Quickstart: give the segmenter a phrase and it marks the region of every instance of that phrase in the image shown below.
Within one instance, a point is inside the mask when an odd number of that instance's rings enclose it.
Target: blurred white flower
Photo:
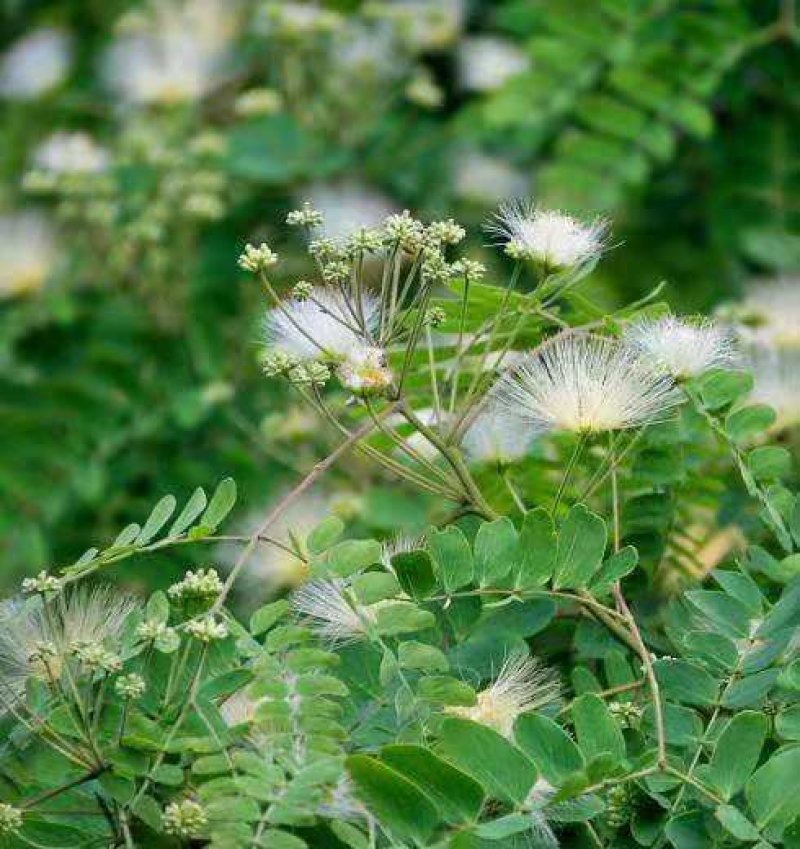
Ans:
[[[337,359],[346,359],[354,350],[363,348],[365,336],[375,329],[380,305],[374,295],[364,294],[360,308],[356,310],[339,290],[320,286],[314,288],[310,297],[301,301],[292,300],[270,310],[265,319],[265,340],[271,349],[302,359],[312,359],[325,356]],[[367,328],[360,326],[362,314]]]
[[[495,679],[489,687],[477,693],[477,703],[470,707],[449,707],[446,712],[489,726],[507,738],[512,736],[515,722],[520,715],[533,710],[539,710],[558,701],[562,692],[562,687],[558,674],[535,657],[516,652],[506,659]]]
[[[466,151],[457,156],[454,163],[454,187],[456,195],[471,202],[489,205],[525,194],[529,187],[529,180],[527,176],[501,157],[488,155],[477,151]]]
[[[754,346],[747,351],[747,365],[753,374],[754,387],[749,400],[768,405],[774,409],[777,415],[776,428],[781,429],[800,424],[800,347],[774,349],[761,346]]]
[[[462,29],[467,12],[465,0],[392,0],[392,3],[385,3],[378,7],[378,13],[395,21],[401,35],[410,47],[417,51],[439,50],[452,44],[458,37]]]
[[[38,212],[26,211],[0,216],[0,299],[14,297],[34,292],[42,288],[55,262],[57,248],[54,230],[49,220]]]
[[[219,707],[220,713],[224,721],[229,727],[249,723],[253,720],[258,703],[247,694],[246,689],[240,689],[233,694],[222,703]]]
[[[681,400],[672,381],[661,371],[646,364],[634,350],[611,340],[567,332],[544,344],[500,378],[494,390],[497,403],[529,422],[537,431],[564,430],[583,434],[636,427],[660,419]]]
[[[462,440],[462,446],[470,460],[481,463],[493,463],[503,465],[525,457],[535,434],[534,430],[523,420],[495,404],[491,404],[482,411],[466,432]]]
[[[585,265],[598,259],[604,250],[608,226],[605,220],[597,219],[587,224],[566,214],[537,208],[531,202],[515,200],[501,205],[486,228],[504,244],[506,252],[514,258],[533,260],[552,270],[568,269]]]
[[[344,644],[362,639],[369,633],[369,627],[374,621],[374,615],[369,608],[355,605],[345,595],[344,583],[336,580],[316,580],[306,584],[295,592],[292,597],[292,603],[296,612],[308,620],[308,624],[324,641],[339,644]]]
[[[363,394],[379,393],[385,391],[391,384],[393,376],[386,363],[386,354],[381,348],[367,345],[359,345],[352,348],[338,369],[338,375],[344,387],[356,393]]]
[[[40,28],[29,33],[11,45],[0,61],[0,96],[16,100],[28,100],[36,98],[50,91],[62,82],[68,73],[72,58],[72,42],[70,36],[64,31],[54,28]]]
[[[457,57],[458,80],[461,88],[467,91],[483,92],[498,89],[509,79],[526,70],[529,66],[529,58],[516,44],[507,39],[496,36],[487,35],[466,38],[459,42]]]
[[[793,347],[800,347],[800,277],[789,276],[769,281],[763,281],[753,286],[737,308],[737,312],[745,320],[737,325],[736,330],[744,341],[770,347],[782,346]]]
[[[316,183],[309,186],[302,192],[302,199],[308,201],[313,208],[323,215],[325,236],[336,240],[345,239],[357,230],[379,226],[385,218],[396,211],[397,207],[387,196],[363,183],[352,181],[346,181],[339,183]]]
[[[656,319],[641,318],[634,321],[624,330],[623,341],[632,347],[648,362],[654,366],[665,370],[676,379],[683,379],[699,375],[711,369],[729,367],[735,364],[737,358],[731,335],[726,329],[706,319],[691,321],[672,316],[667,316]]]
[[[83,132],[65,132],[61,131],[51,135],[39,145],[34,154],[34,166],[44,171],[60,175],[67,174],[97,174],[107,170],[110,160],[110,156],[107,150],[97,144],[91,136]]]
[[[104,58],[104,71],[108,84],[128,102],[138,104],[166,104],[199,100],[222,81],[232,40],[237,31],[239,22],[238,4],[227,4],[221,0],[187,0],[180,2],[162,0],[153,7],[152,12],[135,31],[123,34],[110,46]]]

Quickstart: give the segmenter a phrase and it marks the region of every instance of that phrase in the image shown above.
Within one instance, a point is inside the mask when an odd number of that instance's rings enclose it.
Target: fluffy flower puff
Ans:
[[[239,16],[237,9],[219,0],[186,0],[182,3],[165,2],[154,5],[152,18],[145,19],[144,24],[135,31],[120,37],[107,51],[104,62],[104,70],[107,81],[127,102],[138,104],[170,104],[200,100],[220,83],[229,45],[238,28]]]
[[[459,84],[465,91],[492,91],[498,89],[509,79],[526,70],[529,65],[528,57],[510,40],[494,36],[479,36],[464,39],[460,42],[457,55]]]
[[[51,675],[59,677],[66,659],[77,650],[105,643],[118,649],[126,621],[138,604],[133,597],[120,594],[109,587],[81,588],[63,593],[52,604],[50,615],[46,616],[40,598],[23,601],[13,599],[0,603],[0,705],[6,706],[10,698],[13,702],[24,695],[27,680],[32,677],[46,679]]]
[[[295,592],[292,597],[292,604],[295,611],[307,619],[310,626],[322,640],[334,644],[346,644],[360,640],[367,636],[370,626],[374,621],[374,616],[369,608],[353,605],[345,595],[345,585],[339,580],[316,580],[308,583]]]
[[[699,375],[711,369],[729,367],[736,363],[736,355],[730,334],[723,328],[707,320],[692,322],[673,316],[668,316],[656,319],[638,319],[626,328],[623,338],[624,342],[639,352],[643,358],[657,368],[662,368],[675,379],[685,379]]]
[[[446,710],[450,713],[490,727],[507,738],[512,737],[515,720],[524,713],[541,709],[558,701],[563,688],[556,672],[543,664],[536,658],[517,652],[505,660],[497,676],[491,685],[477,694],[476,704],[469,707],[451,707]]]
[[[494,390],[497,403],[533,426],[534,431],[562,430],[585,434],[637,427],[661,418],[682,399],[668,376],[644,362],[637,352],[612,340],[566,332],[530,354],[501,378]]]
[[[68,34],[61,30],[53,28],[40,28],[31,32],[13,44],[5,54],[0,62],[0,97],[22,101],[34,99],[48,92],[60,84],[68,73],[72,57],[72,43]]]
[[[338,369],[338,374],[343,386],[351,391],[360,395],[369,395],[383,392],[392,384],[393,374],[386,364],[386,356],[384,351],[376,346],[354,346]]]
[[[311,297],[301,301],[293,300],[274,308],[268,312],[265,323],[265,337],[270,348],[303,360],[327,357],[337,360],[344,360],[355,350],[363,349],[364,343],[364,329],[368,333],[375,329],[379,316],[379,302],[373,295],[364,294],[360,309],[350,303],[342,293],[335,289],[319,286],[314,288]],[[359,327],[362,315],[367,328]]]
[[[54,231],[48,219],[39,213],[31,211],[0,215],[0,299],[15,297],[35,292],[42,288],[56,259],[56,241]]]
[[[470,460],[477,463],[492,463],[503,465],[519,460],[526,455],[535,433],[521,419],[495,404],[491,404],[488,408],[482,411],[464,435],[462,442],[462,446]]]
[[[506,252],[514,258],[532,260],[551,270],[561,270],[572,269],[586,265],[598,259],[604,250],[608,224],[601,218],[587,224],[560,212],[541,209],[526,201],[514,201],[502,204],[486,229],[504,243]]]
[[[92,137],[83,132],[56,132],[46,139],[37,149],[34,156],[34,164],[36,168],[46,172],[61,175],[90,174],[100,174],[108,168],[110,159],[108,151],[97,144]]]

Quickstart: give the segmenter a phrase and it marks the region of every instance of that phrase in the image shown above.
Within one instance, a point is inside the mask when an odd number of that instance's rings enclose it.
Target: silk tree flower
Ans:
[[[42,288],[55,263],[57,247],[54,229],[48,219],[40,213],[31,211],[0,215],[0,299],[11,298],[36,292]]]
[[[340,645],[362,640],[368,635],[370,627],[374,622],[374,613],[367,607],[357,606],[346,597],[344,583],[337,580],[315,580],[306,584],[292,595],[292,605],[295,611],[308,621],[309,626],[323,641]]]
[[[81,587],[62,593],[52,604],[50,615],[46,615],[40,599],[21,600],[11,599],[0,604],[0,710],[23,696],[28,678],[47,680],[51,677],[59,677],[67,659],[74,654],[107,646],[118,651],[127,619],[138,605],[134,597],[122,594],[108,587]]]
[[[459,43],[457,55],[457,69],[459,86],[464,90],[474,92],[483,92],[497,90],[508,80],[529,68],[529,58],[514,42],[500,37],[488,35],[465,38]]]
[[[315,183],[306,187],[302,194],[302,199],[321,214],[324,222],[324,232],[327,237],[336,240],[344,240],[357,230],[378,227],[386,217],[397,211],[397,207],[389,197],[365,183],[351,180],[337,183]],[[302,206],[302,202],[298,201],[298,206]]]
[[[491,403],[476,419],[466,432],[462,440],[462,446],[470,460],[477,463],[490,463],[505,465],[520,459],[526,455],[534,436],[534,431],[522,420],[505,409]]]
[[[47,138],[36,150],[34,156],[34,167],[42,171],[58,175],[99,174],[107,170],[110,160],[109,152],[97,144],[91,136],[83,132],[56,132]]]
[[[566,332],[544,344],[500,378],[494,389],[497,404],[533,425],[534,431],[562,430],[585,434],[637,427],[658,420],[682,400],[670,377],[644,361],[636,351],[613,340]]]
[[[64,31],[54,28],[41,28],[33,31],[12,44],[0,61],[0,97],[23,101],[35,99],[47,93],[59,85],[67,75],[72,61],[72,42],[70,36]]]
[[[562,685],[556,672],[543,664],[539,659],[522,653],[514,653],[505,660],[497,676],[488,688],[478,692],[476,704],[469,707],[448,707],[447,712],[490,727],[507,738],[512,738],[515,721],[520,715],[535,710],[540,710],[559,701],[562,691]]]
[[[338,369],[339,378],[344,387],[359,395],[368,395],[385,392],[392,383],[393,375],[386,363],[386,354],[381,348],[367,345],[357,345],[352,348]]]
[[[763,282],[753,286],[736,310],[742,320],[736,326],[737,332],[745,342],[768,347],[800,347],[800,277],[794,276]]]
[[[238,30],[240,18],[238,4],[228,4],[220,0],[186,0],[182,3],[160,1],[153,7],[151,16],[142,16],[136,27],[122,35],[109,47],[104,59],[104,71],[107,82],[125,101],[135,104],[167,104],[196,101],[208,94],[222,81],[231,43]]]
[[[641,354],[645,360],[664,370],[677,380],[697,376],[711,369],[730,367],[736,363],[736,354],[730,333],[724,328],[708,320],[690,321],[673,316],[668,316],[656,319],[637,319],[624,330],[623,341]]]
[[[501,157],[489,155],[476,150],[466,150],[457,155],[454,161],[454,189],[457,196],[473,203],[491,205],[522,195],[529,189],[529,179],[523,172],[517,169],[509,162]]]
[[[361,306],[353,305],[339,290],[327,287],[318,286],[313,289],[311,296],[302,300],[292,300],[270,310],[265,320],[265,335],[268,347],[273,350],[303,360],[325,357],[337,360],[346,359],[355,349],[363,349],[366,337],[376,328],[379,315],[379,301],[371,294],[363,294]],[[366,326],[360,326],[362,315]]]
[[[760,346],[754,346],[748,350],[746,362],[753,375],[754,387],[749,400],[768,405],[774,409],[777,416],[776,429],[783,429],[800,424],[800,348],[793,347],[771,348]]]
[[[486,229],[504,244],[506,253],[513,258],[532,260],[551,270],[565,270],[581,267],[597,260],[604,251],[609,224],[604,219],[596,219],[590,223],[584,223],[573,217],[559,212],[540,209],[528,201],[512,201],[501,205]]]

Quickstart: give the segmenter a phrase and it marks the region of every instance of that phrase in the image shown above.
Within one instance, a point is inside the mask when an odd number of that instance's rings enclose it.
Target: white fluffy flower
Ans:
[[[360,229],[378,227],[387,216],[397,211],[396,205],[385,195],[364,183],[353,181],[345,181],[338,183],[315,183],[305,189],[302,194],[302,200],[309,202],[312,207],[323,215],[325,235],[336,240],[344,239]]]
[[[138,31],[121,36],[110,46],[105,57],[104,69],[107,82],[128,102],[140,104],[191,102],[202,98],[221,82],[230,44],[238,28],[239,13],[237,8],[220,0],[188,0],[182,3],[161,1],[153,7],[152,15]]]
[[[535,432],[519,417],[511,414],[505,409],[492,404],[480,414],[466,432],[462,440],[462,446],[470,460],[475,462],[505,464],[520,459],[526,455]]]
[[[301,301],[293,300],[274,308],[268,312],[265,323],[265,334],[268,346],[272,349],[302,359],[311,359],[325,356],[337,359],[347,358],[353,350],[364,347],[365,335],[375,328],[379,313],[379,302],[373,295],[364,294],[360,310],[351,304],[339,290],[319,286],[314,288],[311,297]],[[366,328],[358,326],[363,313]]]
[[[386,354],[381,348],[368,345],[359,345],[352,348],[339,368],[338,373],[343,386],[355,393],[364,394],[378,393],[386,390],[391,384],[393,376],[386,363]]]
[[[505,737],[512,737],[515,721],[520,715],[533,710],[539,710],[559,700],[562,690],[562,685],[556,672],[543,664],[537,658],[516,652],[506,659],[492,685],[478,693],[476,704],[470,707],[451,707],[447,709],[449,713],[489,726]]]
[[[368,633],[370,624],[375,620],[369,608],[357,607],[346,598],[343,583],[336,580],[316,580],[306,584],[293,594],[292,603],[296,612],[307,619],[311,628],[325,641],[338,644],[353,642],[364,638]]]
[[[529,65],[529,60],[525,53],[511,41],[497,36],[487,35],[465,38],[459,44],[457,56],[458,77],[461,88],[468,91],[491,91],[499,88],[509,79],[526,70]]]
[[[456,195],[471,202],[483,204],[495,204],[507,199],[522,195],[529,189],[529,180],[527,176],[503,158],[472,150],[468,150],[458,155],[454,161],[454,187]]]
[[[737,325],[737,332],[747,342],[772,347],[800,347],[800,277],[786,277],[775,280],[758,283],[750,290],[737,311],[741,313],[747,322]]]
[[[753,373],[754,387],[750,397],[751,401],[766,404],[772,407],[777,415],[776,427],[780,429],[794,426],[800,423],[800,348],[769,348],[756,346],[748,351],[747,364]]]
[[[59,677],[67,658],[75,651],[90,648],[100,648],[104,644],[118,651],[126,620],[138,604],[133,597],[121,594],[108,587],[81,587],[64,593],[51,603],[50,615],[46,615],[40,598],[24,601],[13,599],[0,603],[0,707],[23,696],[27,679],[34,677],[45,680],[51,675]]]
[[[61,30],[53,28],[40,28],[23,37],[12,45],[4,55],[0,64],[0,96],[17,100],[30,100],[46,93],[60,84],[68,72],[72,55],[72,44],[69,35]]]
[[[34,164],[36,168],[55,174],[100,174],[108,168],[110,157],[108,151],[97,144],[91,136],[83,132],[56,132],[47,138],[36,150],[34,156]]]
[[[536,261],[551,270],[561,270],[579,267],[598,259],[604,249],[608,226],[606,220],[598,219],[590,223],[584,223],[573,217],[559,212],[540,209],[527,201],[512,201],[502,205],[486,229],[504,242],[506,251],[512,257]]]
[[[566,333],[545,344],[504,375],[496,385],[495,398],[500,405],[529,422],[537,431],[566,430],[584,434],[635,427],[657,420],[681,400],[672,382],[664,373],[646,364],[636,352],[611,340],[583,335]]]
[[[644,359],[656,367],[663,368],[676,379],[697,376],[711,369],[732,366],[736,361],[736,355],[730,335],[725,329],[705,319],[700,321],[689,321],[673,316],[668,316],[656,319],[637,319],[626,328],[623,340],[641,354]]]
[[[48,219],[39,213],[31,211],[0,215],[0,299],[13,297],[37,291],[43,286],[51,270],[56,258],[56,243],[54,231]]]

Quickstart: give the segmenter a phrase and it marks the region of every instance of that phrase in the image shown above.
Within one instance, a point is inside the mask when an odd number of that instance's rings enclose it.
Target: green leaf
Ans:
[[[384,828],[397,839],[415,841],[425,844],[439,821],[437,810],[422,790],[390,766],[366,755],[353,755],[346,760],[346,767],[355,786],[357,795],[379,820]]]
[[[440,758],[427,749],[416,746],[394,745],[382,748],[380,756],[382,761],[418,786],[440,811],[443,819],[452,824],[458,824],[475,820],[480,813],[484,799],[484,794],[480,785],[466,774]]]
[[[434,646],[415,641],[403,641],[398,648],[398,657],[401,668],[414,669],[424,671],[447,671],[449,663],[443,652]]]
[[[307,538],[306,543],[308,550],[311,554],[320,554],[334,544],[344,531],[344,524],[340,518],[336,516],[330,516],[325,519],[311,531]]]
[[[752,376],[744,372],[737,372],[721,370],[713,370],[700,377],[698,381],[703,404],[708,410],[717,410],[733,402],[751,391],[753,384]]]
[[[257,845],[266,849],[299,849],[308,849],[308,845],[305,840],[286,831],[272,828],[268,828],[263,831]]]
[[[440,704],[462,706],[473,706],[476,702],[476,694],[473,688],[461,680],[448,676],[428,676],[420,679],[417,686],[417,691],[420,696],[428,701]]]
[[[754,449],[748,454],[747,463],[752,474],[759,482],[777,480],[789,474],[792,466],[791,456],[786,449],[776,446],[764,446]]]
[[[469,544],[462,531],[457,527],[451,526],[440,531],[433,530],[427,537],[427,549],[436,568],[437,573],[444,589],[448,592],[454,592],[471,581],[474,574],[474,566],[472,554]]]
[[[551,579],[556,561],[556,536],[552,520],[548,511],[542,507],[525,513],[519,538],[518,571],[515,583],[515,588],[530,588],[544,585]]]
[[[212,530],[216,530],[234,506],[237,498],[237,490],[235,481],[230,477],[222,480],[218,485],[212,496],[207,508],[203,514],[200,524]]]
[[[494,841],[504,840],[509,837],[531,830],[532,821],[530,815],[513,813],[488,822],[481,823],[472,831],[475,835],[485,840]]]
[[[800,747],[778,750],[763,766],[761,766],[746,783],[745,794],[757,825],[761,830],[768,825],[773,828],[785,827],[800,814],[800,795],[797,791],[797,777],[800,772]]]
[[[729,437],[736,442],[745,442],[768,430],[776,422],[776,412],[770,407],[763,404],[755,404],[738,409],[727,416],[725,422],[725,429]]]
[[[503,517],[492,522],[482,524],[479,528],[474,541],[474,558],[475,580],[481,586],[496,586],[498,581],[507,575],[515,565],[518,542],[516,529],[510,519]]]
[[[324,555],[315,562],[313,567],[315,571],[321,566],[326,572],[331,573],[339,577],[348,577],[369,567],[380,562],[381,550],[380,543],[372,539],[364,539],[362,540],[345,540],[328,549]]]
[[[146,521],[135,542],[136,545],[145,545],[150,542],[163,527],[172,515],[176,507],[176,500],[174,496],[170,495],[166,495],[156,504]]]
[[[740,840],[751,842],[759,839],[759,831],[744,815],[740,810],[730,805],[720,805],[715,812],[715,816],[722,826],[731,834],[735,837]]]
[[[250,621],[250,631],[252,635],[257,636],[267,631],[281,619],[290,610],[290,605],[288,601],[284,599],[281,599],[267,604],[261,607],[252,614]]]
[[[161,591],[157,591],[149,597],[145,610],[146,619],[155,621],[161,624],[166,624],[169,617],[170,607],[168,599],[165,593]]]
[[[195,522],[205,508],[207,503],[206,495],[202,487],[197,487],[170,528],[168,533],[168,537],[174,537],[179,535]]]
[[[635,569],[638,562],[638,552],[633,546],[625,546],[619,551],[615,553],[604,562],[595,576],[590,587],[592,594],[600,595],[609,591],[614,583],[620,580]]]
[[[586,587],[602,563],[607,542],[607,531],[603,519],[589,511],[585,505],[579,504],[571,508],[559,530],[554,580],[555,589]]]
[[[391,561],[403,590],[417,600],[427,598],[436,587],[436,582],[430,557],[425,551],[414,551],[395,555]]]
[[[705,706],[715,704],[719,687],[719,682],[700,666],[688,661],[662,658],[655,662],[653,666],[657,678],[662,688],[665,697],[685,704]]]
[[[401,592],[401,588],[395,576],[388,572],[377,572],[373,571],[352,578],[351,587],[356,597],[361,604],[370,605],[391,598],[397,597]]]
[[[593,694],[584,694],[573,701],[572,712],[576,735],[580,748],[587,760],[591,760],[597,756],[605,754],[611,755],[617,761],[624,760],[626,752],[624,738],[619,727],[601,698]]]
[[[452,717],[443,720],[437,752],[476,780],[490,796],[506,801],[521,804],[526,798],[537,776],[535,766],[522,753],[503,737],[492,729],[469,720]]]
[[[552,720],[539,714],[528,713],[519,717],[516,723],[514,735],[517,745],[531,759],[542,776],[555,786],[560,785],[567,776],[584,768],[585,760],[580,750],[566,732]]]
[[[142,528],[137,523],[131,523],[124,528],[118,535],[112,544],[111,548],[119,548],[126,547],[134,543]]]
[[[768,730],[768,723],[763,714],[752,711],[747,711],[734,716],[725,727],[717,740],[709,766],[708,777],[727,801],[743,787],[757,765]]]
[[[379,634],[392,636],[426,629],[435,626],[435,616],[431,613],[421,609],[411,602],[398,601],[386,603],[377,609],[376,628]]]

